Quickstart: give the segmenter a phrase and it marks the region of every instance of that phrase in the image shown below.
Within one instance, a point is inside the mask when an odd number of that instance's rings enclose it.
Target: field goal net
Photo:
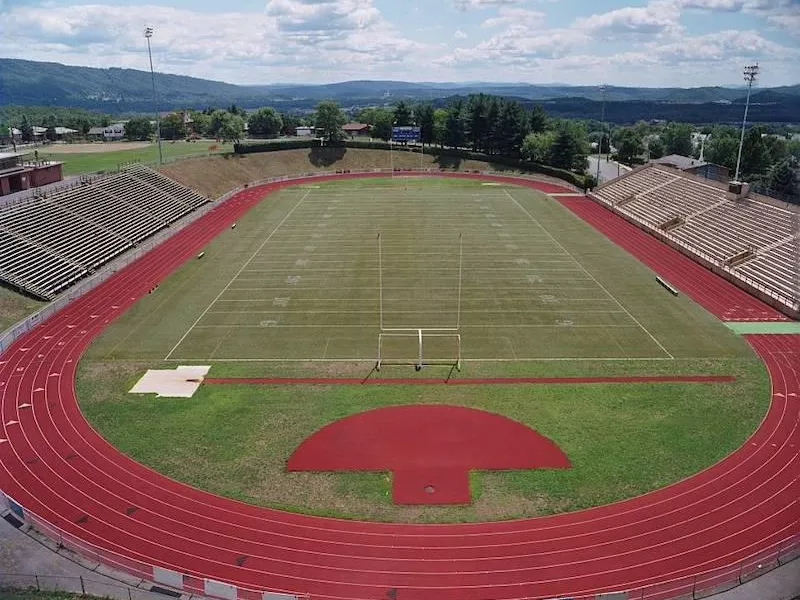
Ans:
[[[387,327],[384,315],[383,258],[381,233],[377,237],[379,288],[379,311],[380,331],[378,335],[376,369],[379,371],[383,365],[413,365],[417,371],[428,365],[451,365],[461,372],[462,362],[462,347],[460,331],[461,300],[462,290],[463,234],[458,237],[458,275],[457,304],[455,308],[455,324],[448,327]]]

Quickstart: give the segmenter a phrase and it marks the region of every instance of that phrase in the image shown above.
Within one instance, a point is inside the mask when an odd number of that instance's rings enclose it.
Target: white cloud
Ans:
[[[461,40],[466,39],[469,37],[466,33],[461,30],[457,30],[454,34],[454,38],[458,40]]]
[[[456,9],[460,11],[466,11],[480,9],[494,8],[502,6],[508,6],[517,4],[519,0],[453,0],[453,4]]]
[[[541,26],[544,22],[546,17],[545,13],[524,8],[508,7],[501,7],[498,11],[498,15],[487,19],[483,21],[482,26],[486,28],[505,26],[511,26],[531,28]]]
[[[577,19],[574,26],[602,39],[614,39],[633,35],[638,36],[670,35],[680,32],[682,28],[680,21],[680,11],[677,6],[669,2],[658,1],[643,7],[626,7],[604,13]]]

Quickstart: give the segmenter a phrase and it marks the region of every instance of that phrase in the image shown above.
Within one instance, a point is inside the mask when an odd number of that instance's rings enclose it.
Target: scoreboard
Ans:
[[[404,142],[411,141],[419,141],[421,138],[421,128],[417,126],[396,126],[392,128],[392,141],[400,141]]]

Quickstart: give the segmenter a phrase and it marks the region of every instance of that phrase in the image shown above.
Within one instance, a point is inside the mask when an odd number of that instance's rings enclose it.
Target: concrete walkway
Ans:
[[[32,188],[18,192],[0,196],[0,206],[6,203],[32,197],[36,191],[45,191],[56,188],[69,186],[75,184],[80,180],[80,176],[69,176],[60,181],[55,183],[42,186],[38,188]]]
[[[163,600],[170,597],[149,591],[151,583],[112,571],[93,562],[85,560],[65,551],[57,552],[53,542],[29,530],[26,525],[18,530],[4,520],[0,520],[0,586],[21,587],[39,587],[43,589],[56,589],[93,595],[126,600]],[[716,600],[791,600],[800,594],[800,558],[731,590],[714,596]],[[181,600],[200,597],[184,594]]]

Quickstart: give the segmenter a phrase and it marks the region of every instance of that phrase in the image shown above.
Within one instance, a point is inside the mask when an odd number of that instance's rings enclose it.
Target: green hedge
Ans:
[[[572,172],[541,164],[524,161],[517,158],[499,155],[491,155],[460,149],[425,146],[424,153],[433,156],[446,156],[470,160],[474,160],[506,166],[523,171],[544,174],[566,181],[579,188],[584,187],[584,176]],[[238,154],[269,152],[293,149],[322,147],[318,139],[300,138],[284,140],[268,140],[250,143],[240,143],[234,145],[234,152]],[[405,146],[378,140],[347,139],[335,142],[326,142],[323,147],[339,147],[365,149],[402,151],[419,153],[419,146]]]

